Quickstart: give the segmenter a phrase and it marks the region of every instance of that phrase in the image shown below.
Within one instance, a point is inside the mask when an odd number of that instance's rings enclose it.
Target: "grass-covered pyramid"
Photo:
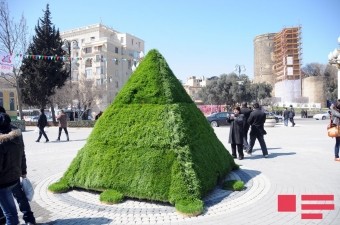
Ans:
[[[237,167],[233,159],[218,138],[204,116],[190,98],[169,67],[162,55],[156,50],[151,50],[116,97],[115,101],[105,111],[96,124],[85,145],[79,152],[59,182],[52,184],[48,189],[54,192],[64,192],[75,187],[99,191],[103,191],[100,197],[102,201],[114,203],[120,201],[124,196],[128,197],[168,202],[175,205],[177,210],[184,213],[193,215],[201,213],[203,209],[202,197],[215,187],[217,183],[227,175],[229,171]]]

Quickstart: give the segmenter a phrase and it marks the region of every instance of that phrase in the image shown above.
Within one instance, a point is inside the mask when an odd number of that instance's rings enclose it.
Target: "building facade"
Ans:
[[[271,84],[273,88],[273,95],[278,104],[282,105],[284,104],[319,103],[324,107],[325,97],[322,93],[324,83],[317,79],[302,79],[301,67],[302,63],[302,50],[301,27],[283,28],[279,33],[270,33],[256,36],[254,39],[254,83],[265,82]]]
[[[210,79],[203,76],[204,77],[200,77],[193,76],[189,77],[188,76],[186,83],[182,85],[188,94],[196,104],[202,104],[202,100],[199,95],[199,91],[209,83]]]
[[[92,107],[92,111],[97,112],[104,111],[106,107],[110,105],[119,91],[129,78],[134,69],[138,64],[140,58],[144,53],[144,41],[137,37],[127,33],[122,33],[117,31],[102,24],[96,24],[61,32],[61,37],[70,44],[71,70],[71,78],[72,82],[78,82],[83,79],[93,79],[94,88],[101,91],[101,98],[96,99]]]
[[[17,116],[17,93],[16,89],[7,82],[2,82],[2,80],[0,80],[0,106],[4,107],[6,111],[12,118],[16,118]]]

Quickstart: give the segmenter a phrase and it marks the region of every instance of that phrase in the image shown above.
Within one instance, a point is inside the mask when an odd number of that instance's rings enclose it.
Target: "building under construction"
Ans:
[[[299,102],[301,98],[302,94],[301,87],[302,87],[301,72],[301,57],[302,53],[301,40],[301,27],[293,27],[291,28],[285,28],[274,36],[274,62],[273,71],[275,75],[276,79],[275,86],[275,97],[280,97],[282,102]]]

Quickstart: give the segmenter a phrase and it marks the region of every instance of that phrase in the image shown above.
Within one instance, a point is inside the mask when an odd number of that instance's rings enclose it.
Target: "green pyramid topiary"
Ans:
[[[217,182],[224,178],[230,170],[237,167],[233,159],[218,138],[204,116],[190,98],[167,64],[162,55],[156,50],[151,50],[119,93],[112,105],[107,108],[96,124],[85,145],[79,152],[59,182],[51,185],[48,189],[54,192],[64,192],[72,188],[76,187],[92,190],[104,191],[101,196],[101,200],[105,202],[120,202],[123,196],[167,202],[175,205],[178,211],[191,215],[200,214],[203,210],[202,197],[216,186]]]

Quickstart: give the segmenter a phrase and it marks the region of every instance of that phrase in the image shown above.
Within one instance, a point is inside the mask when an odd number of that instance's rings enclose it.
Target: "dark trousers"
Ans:
[[[243,147],[244,149],[248,149],[249,145],[247,139],[248,141],[248,134],[249,128],[247,129],[246,127],[244,130],[243,143]]]
[[[236,150],[237,148],[238,156],[243,158],[244,157],[243,150],[243,144],[231,144],[232,151],[232,155],[235,159],[237,157],[236,152]]]
[[[23,213],[23,218],[25,222],[26,223],[30,223],[34,224],[36,223],[35,218],[32,211],[29,203],[24,192],[20,183],[19,181],[12,190],[12,193],[17,202],[19,206],[20,211]],[[4,217],[3,212],[0,207],[0,218]],[[4,222],[5,221],[0,221],[0,222]]]
[[[259,142],[262,150],[263,155],[268,155],[268,153],[265,141],[264,140],[264,135],[257,132],[253,134],[250,134],[250,145],[248,151],[250,153],[252,153],[253,147],[255,143],[255,142],[257,138]]]
[[[67,127],[62,128],[64,127],[59,127],[58,141],[59,139],[60,141],[60,138],[62,130],[63,129],[67,137],[67,140],[69,140],[69,137]]]
[[[42,134],[45,138],[47,142],[49,140],[44,130],[44,127],[39,127],[39,135],[37,141],[40,141]]]
[[[295,126],[294,118],[289,118],[289,119],[292,124],[292,126]]]

